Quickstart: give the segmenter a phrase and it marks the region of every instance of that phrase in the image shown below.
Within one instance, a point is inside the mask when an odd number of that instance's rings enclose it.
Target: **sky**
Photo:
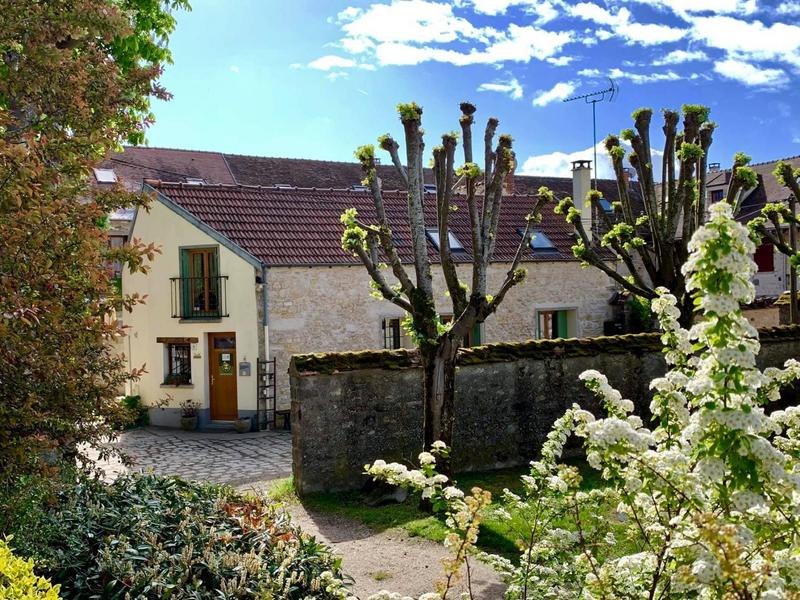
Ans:
[[[642,106],[652,107],[654,147],[660,143],[660,108],[678,108],[685,103],[707,104],[718,127],[708,161],[729,166],[734,152],[745,151],[759,162],[800,154],[800,0],[362,0],[193,0],[193,11],[177,14],[178,26],[170,41],[174,64],[167,66],[162,80],[174,99],[154,104],[156,123],[148,132],[148,145],[244,154],[350,161],[356,148],[387,132],[403,140],[395,105],[413,100],[422,106],[427,149],[437,145],[440,134],[458,129],[459,102],[467,99],[476,105],[477,140],[488,116],[500,119],[499,132],[512,134],[520,173],[567,176],[573,159],[592,158],[592,111],[585,101],[562,102],[566,98],[608,89],[610,77],[619,89],[611,101],[597,103],[597,140],[631,126],[630,112]],[[606,177],[610,170],[601,150],[599,174]]]

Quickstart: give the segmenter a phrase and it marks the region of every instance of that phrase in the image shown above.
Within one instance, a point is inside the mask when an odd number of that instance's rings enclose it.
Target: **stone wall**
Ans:
[[[290,399],[289,383],[285,375],[292,355],[302,353],[351,351],[383,348],[382,320],[388,317],[404,317],[403,311],[389,302],[372,297],[368,275],[362,265],[327,267],[278,267],[269,269],[269,336],[270,356],[276,358],[278,377],[278,404],[288,407]],[[482,326],[482,343],[520,341],[536,338],[537,310],[572,309],[576,315],[576,328],[569,335],[590,336],[603,334],[603,321],[610,316],[608,301],[612,291],[608,277],[596,269],[584,269],[575,261],[525,263],[528,273],[527,279],[509,292],[496,314],[492,315]],[[452,308],[438,265],[433,265],[437,309],[442,314],[452,313]],[[490,294],[499,289],[509,265],[498,263],[490,266],[488,277]],[[460,266],[459,271],[463,281],[471,281],[469,266]]]
[[[589,339],[549,340],[496,344],[462,351],[456,382],[456,419],[454,433],[454,465],[457,470],[483,470],[523,464],[534,458],[554,420],[576,401],[592,411],[599,407],[577,377],[586,369],[596,369],[606,374],[612,384],[639,406],[637,412],[646,415],[650,396],[649,381],[665,371],[658,334],[638,334]],[[363,465],[376,459],[411,461],[419,451],[422,443],[421,375],[414,351],[400,350],[294,356],[291,367],[294,482],[300,493],[360,488],[364,484]],[[786,359],[800,356],[800,325],[761,330],[760,367],[781,365]]]

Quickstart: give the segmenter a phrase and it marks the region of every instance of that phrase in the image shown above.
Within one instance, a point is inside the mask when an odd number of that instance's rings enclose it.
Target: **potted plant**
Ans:
[[[252,419],[249,417],[240,417],[233,422],[233,425],[236,432],[241,433],[245,433],[251,431],[252,427]]]
[[[198,413],[199,403],[195,402],[190,399],[188,399],[180,403],[181,415],[181,428],[186,431],[192,431],[196,429],[198,424]]]

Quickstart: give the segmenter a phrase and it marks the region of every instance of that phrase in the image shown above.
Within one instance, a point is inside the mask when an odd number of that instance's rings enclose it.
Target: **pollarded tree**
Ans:
[[[488,295],[487,277],[496,242],[505,181],[516,165],[511,136],[500,135],[494,147],[498,119],[489,118],[484,133],[483,170],[473,160],[472,134],[475,107],[467,102],[460,104],[464,165],[455,168],[458,134],[453,132],[442,135],[442,144],[433,149],[433,167],[436,183],[436,210],[441,270],[452,305],[454,320],[446,325],[436,310],[432,271],[426,236],[424,200],[422,108],[415,103],[397,105],[405,136],[406,165],[402,165],[398,142],[387,134],[378,139],[380,147],[388,153],[407,189],[408,213],[413,259],[413,276],[408,272],[397,251],[375,165],[375,146],[362,146],[356,151],[374,202],[376,222],[368,223],[359,219],[354,208],[341,215],[345,228],[342,240],[343,248],[354,253],[366,267],[376,293],[408,312],[407,326],[418,348],[424,373],[424,443],[427,450],[437,439],[451,445],[454,416],[454,386],[456,358],[464,336],[496,310],[512,287],[524,279],[526,271],[519,266],[525,246],[531,239],[531,224],[539,218],[541,206],[552,199],[552,194],[543,187],[526,218],[523,237],[501,285],[494,295]],[[449,242],[450,213],[457,208],[457,202],[468,210],[471,227],[472,278],[470,288],[459,277]],[[384,273],[384,267],[391,272],[396,282],[391,284]]]
[[[650,128],[653,111],[646,107],[633,112],[634,128],[623,130],[620,136],[609,135],[605,141],[617,181],[619,201],[613,203],[613,216],[607,215],[601,204],[601,193],[591,190],[583,201],[591,204],[593,212],[601,218],[602,232],[598,245],[581,221],[581,214],[570,197],[562,200],[556,208],[574,227],[578,238],[572,252],[582,261],[601,270],[625,289],[642,298],[654,299],[657,288],[664,287],[677,297],[684,324],[692,320],[692,301],[687,291],[682,267],[689,254],[688,245],[692,235],[706,220],[706,186],[707,158],[716,124],[708,119],[709,108],[698,105],[683,105],[683,131],[678,132],[679,112],[665,109],[663,131],[665,138],[660,187],[656,182],[650,134]],[[735,157],[728,197],[729,204],[737,207],[745,190],[755,186],[757,176],[747,165],[751,158],[739,152]],[[641,192],[641,203],[630,193],[624,163],[626,151],[619,138],[631,145],[628,161],[636,172]],[[618,272],[603,254],[610,250],[626,267],[628,275]]]
[[[792,268],[790,275],[790,318],[793,323],[798,322],[799,317],[797,303],[797,270],[800,266],[800,254],[797,243],[797,227],[800,223],[797,215],[796,204],[800,197],[800,169],[793,169],[792,165],[783,161],[779,161],[773,173],[779,183],[787,189],[790,195],[787,202],[775,202],[767,203],[763,208],[760,216],[750,221],[749,226],[755,237],[771,242],[777,250],[788,257]]]

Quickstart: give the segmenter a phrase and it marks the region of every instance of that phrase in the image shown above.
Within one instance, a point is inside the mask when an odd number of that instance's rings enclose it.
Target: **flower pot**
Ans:
[[[234,421],[233,425],[236,432],[241,433],[249,432],[252,427],[252,422],[250,418],[240,418]]]
[[[191,417],[181,417],[181,428],[186,431],[192,431],[196,429],[198,424],[198,416],[193,416]]]

